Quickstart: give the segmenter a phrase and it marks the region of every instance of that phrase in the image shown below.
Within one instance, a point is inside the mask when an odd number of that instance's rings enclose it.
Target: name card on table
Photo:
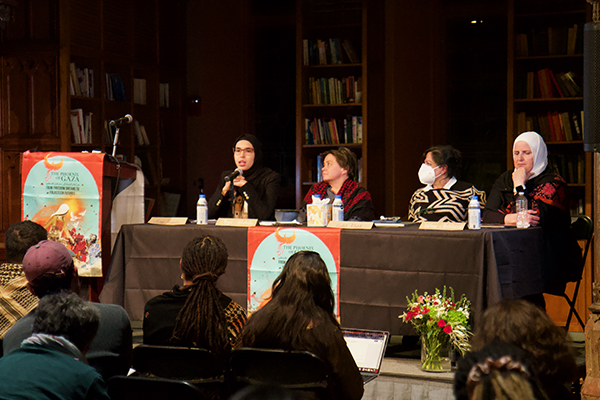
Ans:
[[[367,230],[372,229],[373,225],[373,221],[330,221],[326,227],[332,228],[355,229],[362,229]]]
[[[453,222],[426,221],[421,223],[419,229],[428,230],[436,230],[453,231],[457,231],[462,230],[466,227],[466,222],[457,223]]]
[[[254,219],[232,218],[219,218],[216,222],[215,226],[244,227],[250,227],[258,225],[258,219]]]
[[[188,218],[186,217],[152,217],[148,222],[149,224],[168,225],[185,225],[187,222]]]

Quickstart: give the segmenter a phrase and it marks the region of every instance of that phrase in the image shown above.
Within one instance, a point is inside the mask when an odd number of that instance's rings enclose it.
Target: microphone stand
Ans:
[[[112,156],[115,157],[116,152],[116,148],[119,136],[119,129],[120,129],[114,121],[112,121],[108,124],[111,126],[115,127],[115,134],[113,142]]]
[[[233,180],[233,178],[230,182],[231,199],[231,203],[230,208],[231,206],[232,217],[235,217],[235,188]]]

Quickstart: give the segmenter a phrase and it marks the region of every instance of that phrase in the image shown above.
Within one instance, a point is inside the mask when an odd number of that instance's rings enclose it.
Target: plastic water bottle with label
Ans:
[[[519,192],[515,202],[516,207],[517,217],[516,227],[521,229],[528,228],[530,225],[528,221],[528,201],[523,192]]]
[[[199,197],[197,204],[197,219],[196,223],[200,225],[206,225],[208,222],[208,209],[207,202],[205,194],[200,194]]]
[[[341,196],[342,195],[335,195],[335,198],[333,204],[332,217],[332,221],[344,221],[344,217],[343,202]]]
[[[468,228],[477,230],[481,228],[480,221],[481,223],[481,210],[477,195],[472,195],[468,207]]]

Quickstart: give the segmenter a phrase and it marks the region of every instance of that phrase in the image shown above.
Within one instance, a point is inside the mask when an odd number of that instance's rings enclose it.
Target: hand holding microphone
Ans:
[[[243,171],[238,167],[231,173],[224,178],[225,184],[220,192],[225,197],[227,193],[231,188],[232,181],[234,186],[238,187],[242,187],[247,183],[243,175]]]

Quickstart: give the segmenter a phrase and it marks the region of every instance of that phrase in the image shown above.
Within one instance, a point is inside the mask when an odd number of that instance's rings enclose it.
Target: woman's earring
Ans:
[[[183,273],[181,275],[181,279],[184,280],[185,280],[185,277]]]

